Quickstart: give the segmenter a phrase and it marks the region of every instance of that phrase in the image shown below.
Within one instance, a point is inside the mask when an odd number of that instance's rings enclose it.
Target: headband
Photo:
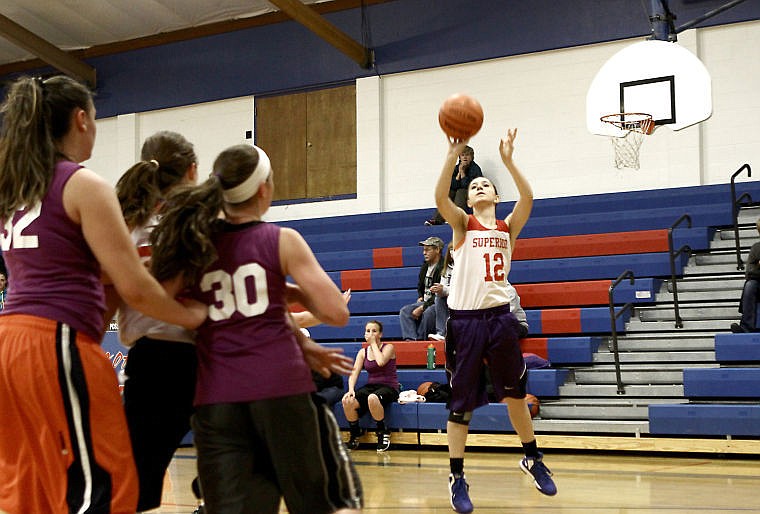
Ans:
[[[252,145],[257,150],[259,157],[258,163],[251,174],[241,183],[230,189],[223,190],[223,198],[225,202],[232,203],[240,203],[252,197],[256,192],[261,184],[267,179],[271,172],[271,164],[268,155],[259,147]]]

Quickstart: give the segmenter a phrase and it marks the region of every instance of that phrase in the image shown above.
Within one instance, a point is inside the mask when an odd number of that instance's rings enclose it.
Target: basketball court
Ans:
[[[553,473],[558,487],[558,494],[552,498],[540,494],[518,467],[520,455],[515,452],[469,452],[466,456],[465,470],[476,512],[507,513],[650,513],[692,514],[697,513],[760,513],[757,490],[760,479],[760,462],[714,457],[671,457],[631,455],[548,453],[545,461]],[[449,473],[447,453],[444,448],[431,450],[394,449],[380,455],[372,448],[353,451],[352,456],[362,480],[366,513],[387,514],[419,513],[432,514],[452,512],[448,499],[447,478]],[[198,505],[190,490],[190,483],[195,474],[195,454],[193,449],[183,449],[175,456],[166,479],[162,508],[151,512],[163,514],[190,514]]]

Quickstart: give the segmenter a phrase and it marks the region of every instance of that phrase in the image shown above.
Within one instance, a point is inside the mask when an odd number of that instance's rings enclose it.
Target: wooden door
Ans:
[[[356,193],[356,112],[355,85],[322,90],[256,99],[256,144],[266,150],[272,160],[275,186],[275,200],[319,198]]]
[[[273,200],[286,199],[305,198],[307,193],[306,136],[306,93],[300,93],[273,97],[257,98],[255,102],[256,122],[256,144],[265,150],[270,157],[272,163],[275,188]]]
[[[356,193],[356,111],[355,86],[348,86],[311,92],[307,96],[307,198],[317,198]]]

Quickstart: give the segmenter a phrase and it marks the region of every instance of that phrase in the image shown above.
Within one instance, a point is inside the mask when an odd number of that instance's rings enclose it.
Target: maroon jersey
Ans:
[[[396,358],[391,359],[382,367],[378,365],[376,360],[368,360],[368,351],[369,347],[365,347],[364,368],[368,373],[368,384],[381,384],[386,385],[394,389],[398,389],[399,385],[397,373]]]
[[[191,293],[193,297],[209,305],[208,318],[197,330],[199,366],[195,405],[216,403],[245,402],[311,392],[315,390],[310,372],[294,334],[286,323],[285,278],[282,273],[279,255],[280,227],[263,221],[236,225],[224,224],[222,230],[213,237],[219,257],[206,271]]]
[[[66,213],[63,206],[63,190],[70,177],[83,166],[69,161],[59,161],[55,166],[53,178],[42,201],[35,205],[18,210],[9,221],[5,219],[1,238],[3,255],[11,278],[10,288],[2,315],[15,314],[27,314],[63,322],[100,343],[103,335],[105,304],[103,288],[100,279],[100,266],[85,240],[80,225],[73,222]]]

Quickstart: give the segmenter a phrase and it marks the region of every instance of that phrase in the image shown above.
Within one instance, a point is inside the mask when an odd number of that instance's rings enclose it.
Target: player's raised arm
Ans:
[[[503,139],[501,139],[499,148],[501,157],[504,164],[511,175],[518,191],[519,197],[512,211],[505,220],[509,226],[511,242],[513,247],[518,236],[522,229],[529,219],[533,204],[533,191],[528,181],[513,161],[514,143],[517,133],[517,128],[507,130],[507,136]]]

